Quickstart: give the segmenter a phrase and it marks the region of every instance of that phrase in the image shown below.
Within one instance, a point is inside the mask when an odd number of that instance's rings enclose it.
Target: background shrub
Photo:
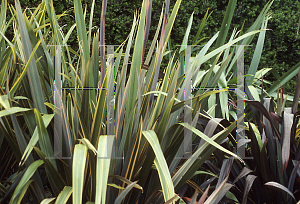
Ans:
[[[267,28],[272,29],[266,33],[266,38],[264,48],[260,62],[259,68],[275,68],[265,78],[270,81],[275,81],[285,72],[297,63],[300,56],[299,30],[300,22],[300,2],[297,0],[275,0],[271,8],[273,18],[269,22]],[[211,37],[219,30],[228,0],[218,1],[212,1],[204,0],[200,1],[192,0],[185,0],[181,4],[171,37],[171,48],[175,49],[177,45],[181,44],[190,16],[194,12],[193,24],[189,40],[189,44],[196,34],[202,19],[208,9],[213,12],[208,21],[204,29],[204,37]],[[137,9],[141,7],[142,0],[108,0],[106,20],[106,44],[112,44],[119,45],[125,40],[130,30],[134,13]],[[235,11],[229,34],[229,36],[235,26],[239,31],[244,23],[243,32],[253,23],[262,7],[267,3],[267,0],[258,1],[252,0],[243,0],[238,2]],[[66,33],[75,21],[73,9],[73,1],[53,0],[57,15],[67,10],[68,15],[60,19],[62,25],[64,25],[63,30]],[[153,0],[152,9],[152,25],[148,39],[151,40],[155,33],[155,29],[158,22],[164,1],[158,0]],[[95,0],[96,4],[94,14],[93,33],[99,28],[102,3],[102,0]],[[255,47],[248,47],[245,53],[245,68],[249,68],[251,56],[253,55]],[[21,0],[22,7],[33,7],[39,4],[41,0]],[[293,90],[296,84],[295,78],[288,83],[284,85],[286,93],[293,94]],[[86,22],[90,17],[90,8],[93,0],[82,0],[82,4],[86,6]],[[75,34],[70,36],[68,44],[72,46],[77,45],[77,38]],[[7,32],[8,36],[13,39],[12,30]],[[171,1],[170,8],[173,8],[175,1]],[[14,0],[9,0],[9,4],[14,4]],[[255,45],[255,39],[252,44]]]

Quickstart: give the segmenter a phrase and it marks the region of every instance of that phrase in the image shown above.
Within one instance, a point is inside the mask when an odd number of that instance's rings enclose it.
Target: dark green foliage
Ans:
[[[271,10],[273,18],[268,22],[268,28],[272,30],[267,32],[266,39],[259,68],[274,68],[266,78],[270,81],[276,80],[281,75],[294,65],[295,65],[300,57],[299,42],[300,35],[298,35],[300,22],[300,2],[297,0],[276,0],[272,5]],[[178,12],[178,17],[175,22],[174,26],[174,30],[171,35],[171,49],[176,49],[176,45],[181,44],[190,16],[194,11],[194,18],[190,36],[188,43],[191,44],[194,37],[207,10],[208,9],[213,12],[206,25],[203,34],[200,38],[206,37],[210,37],[218,31],[222,22],[228,0],[218,1],[206,1],[184,0]],[[117,0],[110,0],[107,5],[105,37],[107,44],[119,45],[125,40],[130,31],[134,12],[141,8],[142,0],[129,0],[125,1]],[[248,0],[238,1],[231,26],[228,37],[235,26],[239,31],[244,23],[244,32],[253,23],[262,8],[267,2],[267,0],[260,1]],[[69,10],[68,15],[61,18],[59,24],[63,25],[63,31],[65,34],[75,22],[73,8],[72,9],[73,1],[57,0],[53,0],[57,15]],[[162,7],[165,1],[157,0],[153,0],[152,7],[152,18],[151,27],[148,40],[152,40],[155,33],[156,26],[158,22]],[[101,0],[96,0],[93,27],[94,34],[100,26],[100,17],[102,2]],[[249,68],[251,57],[254,52],[255,47],[249,47],[245,53],[245,68]],[[21,0],[22,7],[32,7],[36,6],[41,2],[38,0]],[[86,23],[89,19],[92,0],[82,0],[83,7],[87,9],[86,14]],[[292,94],[296,82],[293,80],[285,85],[286,92]],[[76,35],[71,35],[68,44],[73,45],[77,45],[77,40]],[[171,1],[170,8],[173,8],[175,1]],[[8,35],[11,39],[13,36],[9,34],[13,31],[8,31]],[[12,0],[8,3],[14,4]]]

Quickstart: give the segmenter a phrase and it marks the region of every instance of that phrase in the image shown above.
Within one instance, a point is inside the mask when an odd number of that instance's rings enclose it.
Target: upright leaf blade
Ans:
[[[81,204],[82,202],[83,190],[85,174],[85,168],[87,152],[87,148],[85,145],[81,144],[77,144],[74,149],[73,166],[72,179],[73,199],[73,203],[76,204]]]
[[[293,123],[294,115],[290,113],[292,112],[291,108],[286,108],[284,112],[283,113],[283,119],[282,123],[283,129],[282,140],[283,138],[282,149],[282,167],[284,171],[287,167],[290,155],[291,136],[291,134]]]
[[[101,204],[106,202],[106,198],[107,184],[109,171],[110,163],[111,158],[108,150],[111,150],[112,146],[109,146],[108,141],[108,136],[102,134],[99,138],[98,144],[98,148],[96,172],[96,194],[95,203],[98,204],[102,203]]]
[[[222,24],[220,29],[220,33],[216,43],[216,46],[217,48],[223,45],[225,42],[229,29],[231,23],[235,8],[237,1],[238,0],[230,0],[228,3],[226,10],[225,16],[224,16]]]
[[[130,113],[134,106],[134,101],[136,100],[138,92],[138,83],[137,74],[140,73],[142,60],[142,53],[144,36],[144,32],[146,12],[146,5],[145,0],[144,0],[141,12],[141,15],[137,32],[137,34],[135,42],[133,54],[131,68],[130,73],[129,90],[128,97],[129,95],[129,100],[127,100],[126,107],[125,120],[128,120],[129,116]]]
[[[82,7],[81,2],[80,0],[74,0],[74,8],[76,24],[79,41],[83,50],[84,64],[83,69],[84,67],[84,70],[81,71],[82,75],[85,73],[85,68],[86,65],[89,60],[90,55],[86,30],[86,27],[84,19]],[[81,79],[83,79],[82,77]]]
[[[46,107],[44,103],[45,102],[44,97],[44,92],[43,92],[39,76],[35,59],[32,59],[27,74],[30,87],[31,93],[35,107],[42,113],[47,113]],[[25,59],[25,63],[26,62],[28,61],[33,50],[31,44],[28,33],[23,16],[19,0],[15,0],[15,3],[19,25],[19,29],[21,34],[22,46]]]
[[[47,157],[53,158],[54,157],[53,150],[48,133],[44,124],[42,117],[40,113],[36,108],[34,111],[37,126],[39,138],[39,143],[42,151],[46,156]],[[51,159],[50,160],[50,161],[53,165],[56,169],[57,168],[55,160]]]
[[[154,163],[158,171],[159,176],[165,201],[166,202],[176,195],[175,194],[173,183],[171,177],[165,158],[164,158],[162,150],[161,150],[159,142],[155,133],[153,130],[142,131],[143,134],[150,144],[156,156]]]

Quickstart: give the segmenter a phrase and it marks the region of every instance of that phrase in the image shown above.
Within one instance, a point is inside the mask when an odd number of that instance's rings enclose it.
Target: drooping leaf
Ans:
[[[241,179],[243,177],[248,175],[249,173],[253,172],[253,171],[246,167],[244,167],[240,173],[235,179],[233,182],[234,185],[239,179]]]
[[[285,191],[287,193],[295,200],[295,198],[292,192],[289,191],[289,189],[282,185],[276,182],[270,181],[272,182],[268,182],[264,184],[264,185],[273,187],[280,190]]]
[[[96,149],[91,143],[88,139],[84,138],[82,139],[77,139],[80,141],[85,145],[86,145],[88,149],[90,149],[96,156],[97,154],[97,150]]]
[[[0,117],[2,117],[17,113],[25,111],[28,111],[32,109],[17,107],[11,107],[11,108],[3,110],[0,111]]]
[[[241,160],[241,158],[235,154],[226,149],[215,142],[210,138],[209,138],[203,133],[198,130],[190,125],[191,124],[185,123],[178,123],[181,125],[187,128],[192,131],[196,134],[198,135],[207,142],[220,150],[223,151],[228,154],[236,158]]]
[[[126,195],[128,194],[137,182],[136,180],[135,182],[134,182],[131,184],[130,184],[123,190],[122,191],[118,196],[115,201],[114,204],[121,204]]]

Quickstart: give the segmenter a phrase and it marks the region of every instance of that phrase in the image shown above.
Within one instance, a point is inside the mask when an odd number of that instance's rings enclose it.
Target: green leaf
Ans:
[[[205,14],[205,15],[202,20],[196,35],[193,40],[193,44],[196,45],[199,43],[197,42],[196,44],[196,41],[199,37],[204,27],[207,20],[210,16],[212,13],[211,11],[209,14],[208,16],[208,14],[209,8],[208,8]]]
[[[32,136],[26,148],[20,161],[19,165],[23,165],[25,161],[26,161],[28,157],[31,153],[33,148],[36,144],[39,139],[38,131],[38,127],[36,127]],[[48,126],[50,122],[54,116],[54,114],[44,114],[42,117],[44,124],[45,128],[48,127]]]
[[[168,22],[165,29],[165,34],[164,43],[167,42],[171,33],[171,31],[175,21],[179,8],[182,1],[183,0],[177,0],[172,10],[172,12],[168,20]]]
[[[73,161],[72,183],[73,195],[73,203],[76,204],[81,204],[82,202],[83,190],[85,174],[85,169],[87,153],[87,148],[85,145],[81,144],[76,144],[78,145],[75,145]]]
[[[268,90],[267,88],[267,93],[269,93],[269,95],[273,94],[277,89],[281,87],[288,82],[295,76],[296,76],[299,70],[300,66],[300,62],[298,63],[294,66],[291,68],[286,72],[278,79],[277,80],[276,82],[272,83],[272,85]]]
[[[0,22],[6,22],[6,16],[7,4],[7,0],[2,0],[1,4],[0,17]],[[0,27],[1,30],[5,25],[6,24],[2,24]],[[0,40],[1,42],[1,37]]]
[[[198,148],[189,159],[185,161],[185,162],[176,172],[172,179],[175,186],[180,185],[185,182],[193,176],[193,173],[199,169],[199,165],[203,164],[204,162],[211,154],[215,149],[215,146],[211,146],[210,143],[206,142]],[[235,128],[237,123],[240,123],[244,116],[242,116],[235,122],[231,123],[231,125],[218,133],[211,138],[209,139],[211,140],[220,142],[224,140],[227,135]],[[198,132],[196,134],[199,136],[203,134],[204,133],[200,133],[200,135],[197,134]],[[199,157],[200,155],[202,155],[200,160]],[[192,168],[193,172],[190,172]],[[197,160],[197,165],[195,164],[196,162]],[[177,124],[175,125],[179,125],[181,124]],[[202,151],[206,150],[206,152]]]
[[[265,30],[255,30],[257,31],[252,31],[241,36],[214,50],[202,57],[201,56],[201,51],[195,58],[195,62],[197,63],[193,63],[194,68],[199,66],[213,57],[224,50],[230,47],[241,40],[242,40],[257,33],[264,31]]]
[[[220,30],[220,33],[218,38],[216,42],[216,48],[217,48],[224,44],[225,41],[231,24],[232,19],[234,12],[236,6],[237,0],[230,0],[228,3],[224,17],[222,23]]]
[[[46,107],[44,104],[44,92],[43,92],[37,67],[35,59],[32,59],[27,74],[31,92],[32,94],[34,104],[37,109],[42,113],[47,113]],[[19,28],[21,35],[22,45],[24,52],[25,62],[27,63],[33,51],[32,48],[31,43],[28,32],[26,27],[19,0],[15,0],[16,11],[19,24]]]
[[[92,150],[92,152],[96,155],[97,154],[97,150],[96,149],[91,143],[88,139],[84,138],[82,139],[77,139],[80,141],[86,146],[87,146],[88,149]]]
[[[12,108],[0,111],[0,117],[1,117],[17,113],[31,110],[32,109],[24,108],[16,107],[12,107]]]
[[[108,177],[110,164],[111,158],[112,143],[109,143],[108,139],[109,140],[113,138],[107,138],[110,137],[115,137],[113,136],[100,135],[98,143],[98,153],[97,157],[96,176],[96,194],[95,203],[105,203],[106,201],[106,194]]]
[[[298,110],[299,99],[300,93],[300,70],[299,68],[298,77],[297,75],[297,80],[296,84],[294,98],[293,97],[292,113],[295,114]]]
[[[72,193],[73,190],[72,187],[68,186],[65,186],[63,190],[61,191],[56,200],[55,204],[63,204],[67,203],[67,202],[69,198]]]
[[[136,180],[135,182],[134,182],[126,187],[118,196],[115,201],[114,204],[121,204],[126,195],[128,194],[137,182]]]
[[[196,171],[193,176],[200,174],[204,174],[212,176],[218,178],[218,176],[210,172],[202,171]]]
[[[82,7],[81,2],[80,0],[74,0],[74,8],[76,24],[79,42],[82,48],[83,52],[84,65],[82,66],[83,70],[81,70],[81,71],[82,76],[85,72],[85,67],[89,60],[90,56],[88,41],[87,37],[85,21],[84,19]],[[81,79],[83,79],[82,77]]]
[[[172,98],[169,102],[164,113],[160,122],[157,128],[156,132],[158,136],[160,141],[161,141],[167,126],[169,119],[169,118],[173,104],[174,104],[174,98]]]
[[[88,46],[89,46],[88,48],[90,49],[91,40],[92,26],[93,19],[94,15],[93,17],[95,2],[95,0],[93,0],[92,3],[90,15],[89,29],[88,34]]]
[[[53,149],[51,143],[48,133],[48,132],[45,126],[44,122],[40,113],[37,109],[34,109],[34,112],[37,126],[39,139],[39,144],[41,148],[41,150],[46,156],[47,157],[51,158],[50,161],[53,165],[56,169],[57,168],[55,160],[53,159],[54,157]]]
[[[107,185],[121,190],[122,190],[126,189],[118,185],[110,183],[107,184]]]
[[[0,103],[4,108],[5,109],[10,109],[10,104],[9,103],[8,96],[6,95],[1,95],[0,98]]]
[[[108,179],[113,177],[118,179],[123,182],[129,185],[130,184],[134,183],[129,180],[121,176],[117,175],[111,175],[107,177],[109,178]],[[134,187],[142,191],[143,193],[143,189],[139,184],[135,184]]]
[[[48,204],[52,202],[52,201],[56,199],[54,198],[47,198],[43,200],[40,204]]]
[[[240,157],[226,149],[225,148],[218,144],[212,139],[206,136],[205,134],[201,132],[197,129],[191,126],[190,124],[186,123],[179,123],[179,124],[188,129],[192,131],[207,142],[220,150],[240,160],[241,161],[243,160]]]
[[[15,82],[10,91],[10,96],[13,97],[14,97],[14,94],[19,87],[20,84],[22,80],[25,76],[32,60],[33,60],[37,50],[39,46],[43,39],[40,39],[36,45],[35,46],[24,68],[23,69],[22,73],[21,74]]]
[[[190,32],[193,20],[193,16],[194,12],[193,12],[188,23],[188,27],[187,27],[185,35],[179,51],[179,53],[183,51],[185,48],[184,44],[185,45],[187,45],[188,41],[188,39]]]
[[[142,132],[145,137],[148,141],[152,148],[156,156],[154,163],[158,171],[159,176],[161,184],[165,202],[171,199],[171,198],[175,196],[175,193],[173,184],[169,170],[165,159],[162,151],[157,137],[154,131],[152,130],[148,130]]]
[[[252,60],[250,66],[250,67],[247,74],[249,74],[254,75],[257,71],[258,65],[260,61],[261,56],[263,48],[265,36],[266,31],[262,31],[259,35],[256,46],[255,51],[253,55]],[[270,17],[268,16],[263,23],[261,27],[262,30],[267,28],[267,24]],[[246,83],[249,85],[250,85],[254,77],[252,76],[248,77],[245,79],[250,81]]]
[[[129,119],[130,115],[130,113],[132,110],[134,106],[134,102],[137,98],[138,90],[138,80],[137,76],[141,69],[142,59],[142,55],[144,36],[145,19],[146,13],[146,1],[144,0],[142,6],[139,24],[133,52],[132,61],[130,72],[129,90],[128,94],[128,98],[126,102],[126,106],[125,121]]]
[[[23,187],[27,187],[26,190],[28,187],[30,183],[29,180],[33,175],[39,166],[43,164],[44,162],[41,160],[36,160],[38,161],[34,161],[26,170],[20,181],[13,194],[11,198],[11,202],[14,201],[15,203],[16,199],[19,199],[21,195],[21,194],[20,194]],[[23,197],[24,195],[24,194],[22,195]]]
[[[248,86],[248,87],[253,97],[256,101],[260,101],[260,99],[257,89],[253,86],[252,85]]]
[[[96,143],[101,129],[103,116],[105,112],[106,94],[107,91],[105,90],[103,86],[102,86],[100,90],[95,112],[93,119],[91,131],[91,138],[90,140],[93,145],[96,146]],[[103,84],[105,84],[107,79],[105,76]]]
[[[33,180],[29,180],[29,182],[28,180],[20,190],[18,194],[17,194],[15,199],[12,201],[11,202],[11,203],[16,204],[20,204],[23,198],[23,197],[25,194],[29,186]]]
[[[33,147],[36,152],[40,158],[44,161],[45,166],[48,173],[47,175],[53,191],[56,192],[58,192],[62,190],[66,184],[63,179],[61,175],[60,175],[55,167],[51,162],[50,160],[46,158],[45,154],[36,147]]]

